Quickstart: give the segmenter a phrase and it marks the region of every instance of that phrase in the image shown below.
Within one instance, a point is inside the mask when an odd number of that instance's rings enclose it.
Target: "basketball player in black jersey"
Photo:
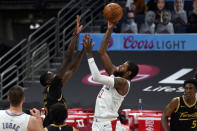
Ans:
[[[78,68],[81,61],[82,57],[84,53],[84,49],[82,49],[75,60],[75,61],[72,62],[72,59],[74,54],[75,46],[77,42],[77,37],[78,35],[81,31],[83,26],[81,25],[80,24],[80,20],[79,16],[77,16],[76,21],[76,27],[72,37],[71,41],[67,50],[64,57],[64,62],[61,67],[59,72],[57,75],[52,72],[48,71],[44,73],[40,76],[40,81],[41,85],[45,87],[44,93],[44,103],[45,115],[44,124],[43,122],[44,127],[48,126],[51,122],[49,121],[49,117],[48,112],[50,108],[50,106],[58,102],[63,104],[66,105],[66,103],[63,97],[62,92],[62,88],[71,77]],[[71,62],[71,66],[70,64]]]
[[[49,111],[50,117],[50,121],[53,123],[51,124],[44,129],[47,131],[77,131],[79,130],[75,128],[66,124],[65,123],[65,119],[66,119],[68,115],[66,106],[65,105],[60,103],[55,103],[57,104],[52,105]]]
[[[190,80],[186,80],[183,85],[184,87],[184,95],[180,97],[173,98],[169,104],[167,106],[162,116],[162,126],[164,130],[165,131],[169,131],[168,124],[168,118],[171,117],[170,122],[170,131],[196,131],[197,129],[197,101],[195,95],[197,91],[197,83],[196,79],[188,79]]]

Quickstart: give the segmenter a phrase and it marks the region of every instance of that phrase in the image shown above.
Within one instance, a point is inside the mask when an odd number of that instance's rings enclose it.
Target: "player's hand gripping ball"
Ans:
[[[103,11],[103,14],[105,18],[106,19],[113,23],[117,23],[122,17],[123,16],[123,12],[122,8],[119,4],[115,3],[110,3],[106,5]]]

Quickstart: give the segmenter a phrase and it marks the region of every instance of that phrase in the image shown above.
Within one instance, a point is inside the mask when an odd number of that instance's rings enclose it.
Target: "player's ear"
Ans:
[[[46,85],[50,84],[51,82],[51,80],[49,79],[46,80]]]
[[[8,102],[10,102],[10,97],[8,95],[7,100],[8,98]]]
[[[22,98],[22,103],[26,102],[25,101],[25,97]]]

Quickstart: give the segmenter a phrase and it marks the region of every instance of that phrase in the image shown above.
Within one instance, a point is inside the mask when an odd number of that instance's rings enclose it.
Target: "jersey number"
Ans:
[[[101,98],[104,91],[104,89],[100,89],[102,90],[100,91],[98,97]]]
[[[194,120],[192,124],[192,127],[190,128],[196,128],[197,124],[197,120]]]

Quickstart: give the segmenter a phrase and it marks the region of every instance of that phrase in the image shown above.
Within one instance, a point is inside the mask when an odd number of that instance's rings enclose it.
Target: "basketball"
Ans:
[[[119,4],[115,3],[110,3],[106,5],[103,11],[103,16],[104,14],[105,19],[109,20],[111,22],[116,23],[121,19],[123,15],[123,12],[122,8]]]

